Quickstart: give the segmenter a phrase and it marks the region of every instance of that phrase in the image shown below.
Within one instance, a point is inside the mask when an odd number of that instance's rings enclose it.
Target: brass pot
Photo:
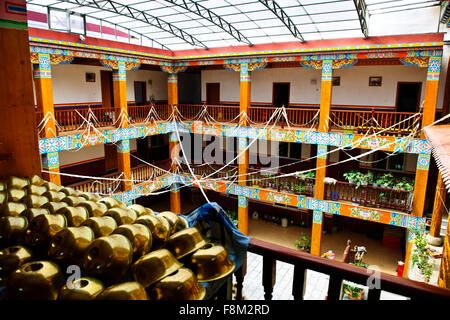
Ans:
[[[117,228],[117,224],[115,220],[111,217],[107,216],[102,216],[104,217],[91,217],[89,218],[80,225],[85,226],[86,226],[90,227],[93,231],[95,235],[96,238],[101,237],[108,236]]]
[[[14,202],[18,202],[22,200],[27,194],[26,190],[24,189],[12,189],[10,188],[7,190],[8,200]]]
[[[220,245],[207,244],[195,252],[190,258],[188,266],[196,275],[199,282],[207,282],[220,279],[230,274],[235,269],[235,263],[231,261],[225,248]]]
[[[85,252],[88,247],[95,239],[94,232],[88,226],[83,226],[81,227],[71,227],[65,228],[60,231],[51,239],[48,254],[50,259],[55,260],[61,260],[70,263],[77,264],[81,262]]]
[[[150,249],[152,244],[152,236],[149,228],[144,225],[140,224],[124,224],[115,229],[112,234],[121,234],[127,237],[131,243],[133,248],[133,259],[136,259],[147,253]]]
[[[21,242],[25,235],[28,225],[28,220],[24,217],[7,216],[9,217],[0,217],[0,244],[7,244],[13,242],[16,244]]]
[[[120,201],[112,197],[104,197],[97,201],[104,204],[109,208],[107,209],[116,208],[126,208],[126,205],[124,204]]]
[[[45,204],[49,202],[49,199],[47,198],[48,197],[31,194],[32,195],[27,195],[24,200],[24,202],[27,206],[29,208],[39,208],[43,206]]]
[[[25,247],[21,246],[13,246],[8,248],[7,248],[0,251],[0,287],[5,285],[6,281],[10,274],[17,269],[24,263],[32,259],[32,252]]]
[[[160,250],[153,251],[143,256],[132,265],[131,269],[131,273],[134,279],[145,287],[147,287],[180,269],[183,265],[175,259],[175,258],[168,250],[164,249],[158,249]]]
[[[87,200],[86,201],[79,203],[77,206],[85,207],[89,213],[90,218],[91,217],[100,217],[104,215],[107,211],[107,206],[102,203],[98,203],[93,201]]]
[[[88,201],[92,201],[96,202],[101,199],[101,196],[97,195],[98,194],[84,192],[80,192],[78,196],[83,198],[87,200]]]
[[[44,208],[29,208],[27,209],[19,215],[27,218],[28,222],[30,222],[36,217],[43,214],[50,214],[49,210]]]
[[[69,196],[77,197],[80,197],[80,192],[70,187],[64,187],[59,191],[62,192],[68,197]]]
[[[196,277],[192,271],[186,268],[181,268],[173,274],[163,279],[154,285],[149,294],[151,300],[201,300],[205,297],[206,289],[197,281]]]
[[[64,192],[52,191],[48,191],[44,193],[43,196],[47,197],[50,201],[55,202],[59,202],[66,197],[66,194]]]
[[[93,241],[87,249],[83,258],[83,265],[88,275],[92,275],[107,283],[114,283],[120,281],[125,275],[132,261],[133,249],[129,240],[124,236],[120,234],[115,234],[105,237],[101,237]]]
[[[14,176],[10,176],[8,180],[8,189],[22,189],[26,187],[26,186],[30,184],[29,180],[26,178],[22,178]]]
[[[133,210],[137,213],[138,217],[144,215],[148,214],[147,211],[147,209],[141,205],[137,204],[135,204],[127,206],[127,208]]]
[[[176,232],[177,226],[179,222],[179,216],[176,214],[170,211],[165,211],[161,212],[156,216],[165,218],[169,223],[170,227],[170,233],[171,235]]]
[[[44,208],[49,210],[50,214],[54,214],[60,209],[68,206],[68,204],[64,202],[47,202],[49,203],[45,203],[41,208]]]
[[[179,259],[189,254],[194,252],[202,247],[207,243],[197,228],[191,227],[178,232],[174,234],[167,240],[166,244],[166,248],[178,259]]]
[[[76,196],[66,196],[60,201],[68,204],[68,205],[73,207],[76,206],[82,202],[87,201],[84,198]]]
[[[123,224],[130,224],[134,223],[137,218],[137,213],[134,211],[129,209],[121,208],[116,208],[118,207],[110,209],[105,213],[106,216],[110,216],[114,218],[118,226],[122,225]]]
[[[146,209],[146,215],[155,215],[154,211],[150,208],[146,208],[148,207],[144,208]]]
[[[2,205],[7,202],[8,196],[6,191],[0,191],[0,206],[4,206]]]
[[[63,188],[62,187],[52,182],[46,181],[45,181],[43,185],[44,186],[46,187],[48,191],[59,191]]]
[[[114,285],[109,287],[102,292],[98,296],[97,294],[96,300],[148,300],[148,297],[144,287],[137,282],[125,282],[123,283]]]
[[[177,217],[179,218],[177,226],[175,232],[178,232],[185,229],[189,228],[189,225],[187,219],[180,215]]]
[[[28,179],[30,183],[30,184],[38,186],[42,186],[45,182],[40,176],[36,175],[32,175],[28,177]]]
[[[6,191],[8,187],[7,186],[7,181],[0,180],[0,191]]]
[[[2,206],[1,211],[1,216],[18,216],[27,209],[27,208],[26,204],[17,202],[7,202]]]
[[[16,300],[55,300],[61,287],[64,285],[64,277],[56,263],[49,261],[32,261],[24,264],[17,270],[11,274],[7,282],[5,295],[5,299]]]
[[[47,249],[48,242],[62,229],[67,227],[67,221],[64,215],[59,214],[49,215],[43,214],[45,215],[39,215],[32,220],[29,225],[25,238],[25,242],[30,246],[45,246]]]
[[[101,293],[105,289],[101,281],[97,279],[90,277],[82,277],[69,284],[63,286],[58,295],[57,300],[91,300],[95,299],[97,295]]]
[[[77,207],[64,207],[60,209],[55,213],[57,214],[61,214],[65,216],[66,217],[68,226],[73,227],[77,227],[79,226],[85,221],[89,218],[89,214],[86,208],[81,206]]]
[[[47,193],[47,189],[45,186],[41,186],[32,184],[25,186],[25,190],[26,190],[28,195],[34,194],[35,195],[42,196],[46,191]]]
[[[164,245],[169,236],[170,228],[169,224],[167,220],[163,218],[157,218],[157,216],[149,215],[144,215],[136,218],[135,224],[141,224],[147,226],[151,232],[152,236],[152,243],[151,250],[161,249]]]

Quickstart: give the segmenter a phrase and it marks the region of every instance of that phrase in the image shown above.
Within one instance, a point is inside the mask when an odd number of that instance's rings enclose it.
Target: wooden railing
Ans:
[[[401,211],[406,213],[410,212],[412,207],[413,191],[407,191],[381,187],[377,187],[366,185],[357,186],[357,185],[345,182],[337,181],[336,184],[326,184],[326,199],[337,201],[348,201],[363,206],[392,209]]]
[[[383,131],[384,134],[410,135],[415,129],[420,127],[422,114],[380,111],[334,110],[330,112],[330,128],[334,130],[348,130],[359,133],[371,133]],[[90,108],[55,110],[55,119],[59,125],[57,129],[58,133],[87,129],[88,109],[95,117],[95,122],[92,118],[91,124],[97,128],[115,126],[120,112],[113,108],[96,108]],[[300,127],[316,128],[319,117],[318,110],[299,108],[285,108],[285,114],[277,119],[277,125],[283,127],[288,126],[285,117],[289,120],[289,126]],[[208,118],[219,122],[238,123],[240,110],[238,106],[207,105]],[[250,107],[248,111],[249,124],[265,124],[270,120],[276,108],[269,106],[267,107]],[[208,121],[200,116],[205,105],[187,105],[179,104],[177,107],[182,120],[189,121]],[[143,106],[128,106],[128,114],[130,123],[137,124],[152,120],[149,115],[152,105]],[[158,116],[158,120],[166,121],[172,113],[172,107],[168,105],[154,105],[153,107]],[[40,112],[36,112],[37,124],[44,123],[44,115]],[[276,123],[273,118],[271,124]]]
[[[295,300],[303,300],[306,280],[306,270],[311,270],[329,275],[328,291],[326,300],[337,300],[341,299],[342,284],[344,280],[350,281],[368,287],[368,300],[380,300],[381,290],[396,294],[416,300],[422,299],[427,300],[450,300],[450,290],[380,272],[376,274],[369,269],[351,265],[342,262],[319,257],[308,253],[274,244],[253,238],[251,237],[248,251],[259,255],[263,257],[262,269],[262,284],[264,288],[264,296],[265,300],[271,300],[274,286],[276,282],[276,261],[280,261],[294,265],[292,289],[292,294]],[[243,284],[246,269],[242,267],[235,272],[237,283],[236,300],[242,300]],[[368,286],[374,284],[373,288]]]
[[[408,113],[404,112],[376,111],[374,109],[371,111],[345,110],[332,110],[330,113],[330,128],[338,130],[348,130],[355,131],[358,133],[375,132],[379,132],[384,130],[383,134],[408,135],[416,129],[414,128],[420,128],[422,118],[422,114]]]
[[[120,180],[106,180],[100,179],[96,181],[95,179],[87,180],[73,184],[68,185],[76,190],[84,192],[89,192],[103,194],[117,193],[122,191],[120,188]],[[167,161],[162,162],[158,163],[159,168],[155,168],[147,165],[142,165],[131,168],[132,179],[136,181],[135,185],[139,185],[139,184],[152,179],[165,175],[166,171],[159,167],[164,167]],[[105,178],[114,179],[118,179],[121,173],[115,172],[101,177]],[[124,177],[122,175],[121,179]]]

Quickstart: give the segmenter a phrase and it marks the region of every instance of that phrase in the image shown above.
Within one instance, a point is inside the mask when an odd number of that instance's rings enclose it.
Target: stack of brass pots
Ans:
[[[43,180],[36,175],[27,178],[11,177],[6,181],[0,181],[0,286],[6,285],[5,299],[48,299],[71,300],[101,299],[105,300],[128,299],[144,300],[150,298],[161,300],[168,299],[201,299],[206,295],[200,282],[218,279],[232,272],[234,265],[228,258],[225,249],[216,251],[219,246],[205,247],[207,243],[199,231],[188,226],[187,220],[180,215],[167,211],[156,214],[149,208],[136,204],[126,206],[123,202],[111,197],[105,197],[60,186]],[[86,276],[78,279],[65,273],[68,266],[79,266],[81,273]]]

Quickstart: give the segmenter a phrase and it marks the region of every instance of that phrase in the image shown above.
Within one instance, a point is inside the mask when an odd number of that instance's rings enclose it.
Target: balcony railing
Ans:
[[[404,190],[380,187],[376,187],[367,185],[362,185],[358,187],[357,185],[345,182],[337,181],[336,184],[326,184],[326,199],[337,201],[348,201],[363,206],[392,209],[408,213],[412,210],[413,191],[408,191]]]
[[[118,179],[123,179],[120,173],[116,172],[102,176],[104,178],[108,178],[108,180],[101,179],[97,180],[93,179],[87,180],[73,184],[67,185],[79,191],[103,194],[107,194],[118,193],[122,191],[120,188],[121,182],[122,181]],[[132,179],[136,181],[135,185],[139,185],[139,184],[144,182],[164,175],[167,172],[161,168],[156,168],[146,165],[141,165],[136,167],[131,168]],[[167,161],[162,161],[164,162],[158,163],[158,166],[164,166]]]
[[[380,132],[384,134],[403,135],[416,134],[416,129],[420,128],[422,114],[379,111],[333,110],[330,114],[330,126],[331,130],[350,131],[362,134]],[[90,121],[91,125],[97,128],[118,126],[119,110],[112,108],[94,108],[55,110],[55,116],[58,134],[71,131],[84,130],[88,127],[87,121]],[[248,119],[249,125],[260,125],[268,123],[273,124],[283,127],[294,127],[317,128],[319,117],[318,111],[313,109],[293,108],[286,108],[276,117],[271,118],[277,108],[269,107],[250,107],[248,111]],[[207,122],[214,121],[228,123],[238,123],[240,111],[238,106],[227,106],[213,105],[209,106],[201,105],[185,105],[177,105],[178,112],[174,115],[184,121],[202,121]],[[153,121],[167,121],[173,113],[172,107],[168,105],[145,105],[143,106],[128,106],[128,112],[129,122],[133,124],[149,123]],[[37,122],[42,127],[46,120],[41,112],[36,112]]]
[[[293,249],[284,247],[257,239],[251,238],[248,251],[263,256],[262,271],[262,284],[264,288],[264,294],[265,300],[271,300],[274,286],[276,282],[276,261],[280,261],[294,265],[292,289],[292,294],[295,300],[303,300],[306,280],[306,270],[311,270],[329,275],[327,300],[338,300],[342,298],[342,286],[343,280],[345,280],[365,286],[369,284],[374,284],[374,288],[368,287],[368,300],[380,300],[381,290],[407,297],[413,300],[419,299],[432,300],[446,300],[450,299],[450,290],[380,272],[377,276],[373,271],[341,262],[315,256],[308,253]],[[242,267],[235,272],[237,283],[236,300],[242,300],[243,282],[245,274]]]
[[[358,133],[375,132],[379,132],[384,130],[383,134],[408,135],[420,128],[422,118],[422,114],[409,113],[403,112],[397,112],[375,111],[374,109],[371,111],[345,110],[335,110],[330,112],[330,128],[337,130],[346,130],[355,131]]]

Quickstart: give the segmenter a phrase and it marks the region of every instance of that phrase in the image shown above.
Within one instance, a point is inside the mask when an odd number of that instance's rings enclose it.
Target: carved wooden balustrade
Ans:
[[[306,280],[306,270],[311,270],[329,275],[327,300],[337,300],[341,299],[342,283],[345,280],[365,286],[374,285],[378,282],[379,286],[368,287],[368,300],[380,300],[381,290],[404,296],[414,300],[420,299],[431,300],[450,300],[450,290],[384,273],[382,272],[378,273],[378,278],[371,270],[337,261],[319,257],[308,253],[259,240],[251,237],[248,251],[259,255],[263,257],[262,269],[262,284],[264,288],[264,294],[265,300],[271,300],[274,286],[276,282],[276,261],[280,261],[294,265],[292,289],[292,294],[295,300],[303,300]],[[242,267],[235,272],[237,283],[236,300],[242,300],[244,287],[243,282],[245,274],[245,267]]]
[[[330,113],[330,128],[333,130],[347,130],[363,134],[367,132],[372,133],[383,131],[382,134],[403,135],[408,135],[412,133],[417,137],[416,131],[421,128],[422,113],[414,114],[416,113],[383,111],[375,111],[373,108],[372,111],[344,110],[332,110]]]

